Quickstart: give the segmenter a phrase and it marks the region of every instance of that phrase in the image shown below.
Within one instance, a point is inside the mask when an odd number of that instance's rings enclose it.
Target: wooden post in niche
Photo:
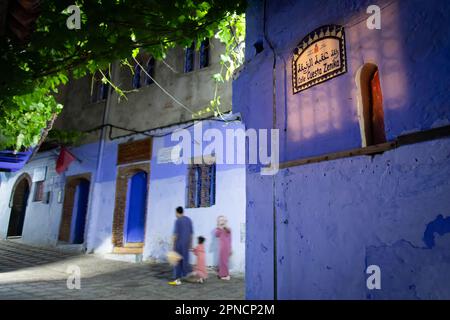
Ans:
[[[372,142],[374,144],[378,144],[386,142],[385,128],[384,121],[383,100],[380,81],[379,76],[379,72],[377,69],[372,76],[370,81],[371,91],[371,120]]]

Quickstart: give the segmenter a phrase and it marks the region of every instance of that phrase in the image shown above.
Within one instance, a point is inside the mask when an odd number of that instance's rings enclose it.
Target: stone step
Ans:
[[[113,254],[142,254],[143,250],[143,248],[141,247],[114,247],[113,252]]]
[[[122,253],[120,254],[111,253],[107,254],[103,254],[99,255],[101,258],[111,260],[127,262],[134,263],[139,263],[143,261],[143,255],[141,254],[126,254]]]
[[[128,243],[124,244],[124,247],[127,248],[142,248],[144,247],[144,243],[142,242],[136,242],[134,243]]]
[[[57,244],[56,247],[57,250],[62,252],[73,253],[85,253],[86,249],[84,245],[85,244]]]
[[[22,236],[9,236],[5,239],[8,241],[20,243],[22,242]]]

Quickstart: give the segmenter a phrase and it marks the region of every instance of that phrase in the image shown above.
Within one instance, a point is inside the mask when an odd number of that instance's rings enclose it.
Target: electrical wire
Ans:
[[[213,121],[227,123],[237,122],[241,122],[240,116],[233,120],[222,119],[220,118],[208,118],[196,120],[191,121],[187,122],[185,126],[177,128],[168,132],[159,134],[151,133],[148,132],[160,130],[171,127],[175,125],[170,125],[165,127],[153,128],[140,131],[136,130],[130,129],[125,128],[111,124],[107,124],[100,126],[84,131],[86,133],[92,133],[96,131],[100,130],[105,127],[109,127],[110,129],[109,136],[110,140],[115,140],[132,136],[141,134],[150,137],[164,137],[173,134],[174,132],[190,128],[200,121]],[[117,129],[131,132],[128,134],[122,135],[114,137],[111,134],[112,129]]]
[[[166,59],[163,59],[161,60],[166,67],[170,70],[176,74],[179,74],[179,72],[177,71],[164,60]]]
[[[193,115],[195,114],[191,109],[187,107],[176,98],[172,95],[157,82],[142,66],[134,56],[133,58],[136,63],[151,80],[168,96],[179,105],[183,108],[189,112]]]

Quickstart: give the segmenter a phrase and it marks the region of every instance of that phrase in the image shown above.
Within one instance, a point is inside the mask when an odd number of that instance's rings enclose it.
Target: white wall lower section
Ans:
[[[245,167],[235,169],[221,170],[219,165],[216,175],[216,204],[207,208],[201,208],[185,209],[185,214],[192,219],[194,231],[194,245],[198,236],[203,236],[207,239],[205,243],[206,253],[206,261],[209,266],[217,265],[218,255],[217,241],[214,235],[218,215],[225,215],[228,219],[229,225],[232,230],[232,247],[233,253],[230,259],[230,269],[234,272],[244,272],[245,266],[245,239],[241,237],[241,232],[245,232]],[[175,219],[175,208],[180,205],[184,207],[186,196],[186,175],[182,175],[165,179],[151,180],[150,186],[147,221],[146,226],[146,240],[144,254],[144,258],[155,258],[159,260],[164,260],[166,254],[170,247]],[[195,262],[196,257],[192,256],[191,263]]]

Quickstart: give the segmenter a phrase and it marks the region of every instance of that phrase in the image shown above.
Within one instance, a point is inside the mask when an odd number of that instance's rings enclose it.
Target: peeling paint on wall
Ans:
[[[431,249],[435,246],[435,235],[436,233],[441,236],[445,234],[450,233],[450,217],[448,217],[444,218],[442,215],[438,215],[435,219],[428,224],[424,233],[423,240],[426,246]]]

